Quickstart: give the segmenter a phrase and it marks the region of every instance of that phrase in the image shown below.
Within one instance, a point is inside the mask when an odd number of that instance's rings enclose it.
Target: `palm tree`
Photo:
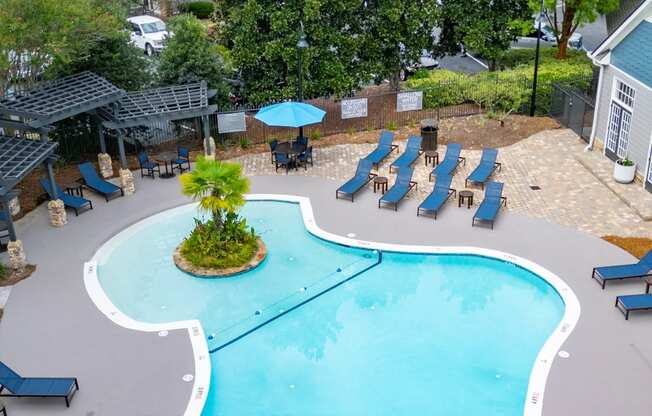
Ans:
[[[245,204],[244,194],[249,191],[249,180],[242,175],[242,167],[238,164],[219,161],[210,161],[201,156],[197,160],[194,170],[183,174],[180,178],[183,194],[191,197],[195,200],[199,200],[200,209],[210,214],[218,230],[224,227],[225,219],[229,217],[235,218],[235,215],[226,215],[235,213]]]

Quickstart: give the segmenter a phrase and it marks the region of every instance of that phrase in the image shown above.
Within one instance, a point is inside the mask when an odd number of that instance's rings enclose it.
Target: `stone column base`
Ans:
[[[21,208],[20,203],[18,197],[14,197],[9,203],[9,209],[12,216],[15,216],[20,212]]]
[[[109,154],[105,153],[99,153],[98,156],[98,161],[100,173],[103,178],[109,178],[113,176],[113,167],[111,158]]]
[[[62,200],[57,199],[49,201],[47,205],[50,218],[50,224],[55,227],[63,227],[67,222],[67,214],[65,210],[65,206]]]
[[[214,140],[212,136],[209,136],[208,141],[208,145],[205,140],[204,143],[204,154],[206,159],[209,160],[215,160],[216,145]]]
[[[125,195],[131,195],[135,193],[135,188],[133,174],[129,169],[120,169],[119,172],[120,179],[120,183]]]
[[[23,271],[26,265],[26,257],[23,246],[22,241],[17,240],[15,241],[10,241],[8,244],[7,249],[9,260],[9,267],[14,270],[19,271]]]

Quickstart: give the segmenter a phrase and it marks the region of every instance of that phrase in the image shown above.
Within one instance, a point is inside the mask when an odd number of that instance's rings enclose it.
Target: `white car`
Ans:
[[[126,20],[129,22],[131,32],[130,37],[133,44],[144,51],[149,56],[159,52],[164,48],[165,38],[169,36],[165,23],[162,20],[152,16],[143,15],[139,16],[130,17]]]

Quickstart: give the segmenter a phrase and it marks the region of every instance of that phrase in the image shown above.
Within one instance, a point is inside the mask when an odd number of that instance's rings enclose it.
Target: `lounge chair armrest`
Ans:
[[[410,181],[410,189],[412,189],[414,187],[416,190],[418,183],[414,181]]]
[[[463,163],[465,166],[466,162],[466,158],[464,157],[460,157],[462,156],[458,157],[458,161]]]
[[[368,178],[370,180],[371,180],[378,176],[378,174],[374,173],[369,173]]]
[[[395,150],[399,148],[399,145],[395,144],[391,144],[390,146],[391,150],[390,152]]]
[[[497,168],[500,172],[502,168],[502,164],[500,162],[496,162],[495,164],[495,168]]]
[[[500,197],[501,201],[506,208],[507,205],[507,197],[503,196]]]

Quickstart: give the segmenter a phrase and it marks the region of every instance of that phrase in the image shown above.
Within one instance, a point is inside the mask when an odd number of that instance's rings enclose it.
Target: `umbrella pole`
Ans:
[[[299,127],[299,137],[302,138],[303,138],[303,127]]]

